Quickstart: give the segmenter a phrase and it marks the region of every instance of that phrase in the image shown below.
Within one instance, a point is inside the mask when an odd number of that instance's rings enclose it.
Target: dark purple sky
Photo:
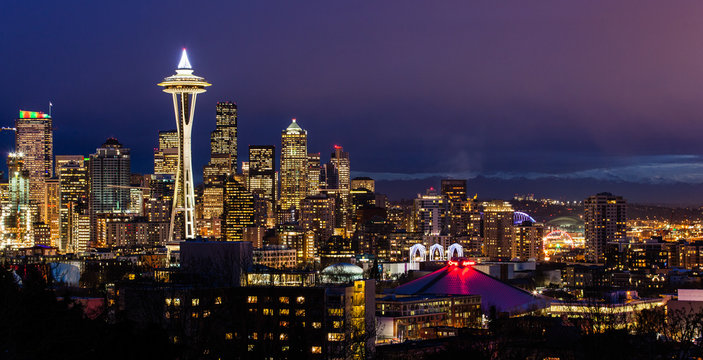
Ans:
[[[194,136],[195,171],[199,174],[208,157],[209,132],[214,128],[215,102],[227,100],[237,101],[240,111],[240,158],[246,159],[247,144],[280,144],[280,132],[294,116],[309,133],[309,150],[328,156],[333,144],[342,144],[351,155],[352,170],[380,178],[418,178],[435,175],[518,177],[614,178],[644,182],[703,182],[703,84],[703,2],[697,1],[425,1],[47,1],[3,0],[0,6],[0,66],[3,82],[0,99],[1,126],[10,125],[20,109],[45,110],[50,99],[54,104],[56,154],[89,154],[111,135],[133,150],[133,171],[152,172],[152,149],[157,143],[157,130],[175,128],[170,99],[155,84],[173,73],[182,47],[187,47],[195,72],[214,84],[198,99]],[[0,149],[11,149],[11,134],[0,134]]]

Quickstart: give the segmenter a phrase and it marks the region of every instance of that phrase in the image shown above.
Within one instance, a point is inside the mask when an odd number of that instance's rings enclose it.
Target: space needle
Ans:
[[[172,94],[179,141],[179,153],[171,216],[169,235],[169,240],[174,241],[174,229],[181,212],[185,230],[183,234],[185,239],[195,239],[195,225],[194,216],[195,202],[192,169],[191,144],[191,133],[197,94],[204,93],[206,87],[212,85],[203,78],[195,75],[187,56],[186,50],[184,47],[175,75],[167,77],[157,86],[162,86],[164,92]]]

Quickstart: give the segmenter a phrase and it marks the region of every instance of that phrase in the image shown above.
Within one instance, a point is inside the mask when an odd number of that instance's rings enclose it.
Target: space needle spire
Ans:
[[[175,75],[167,77],[157,85],[163,87],[164,92],[172,94],[176,122],[179,140],[179,153],[174,192],[169,235],[169,242],[174,240],[176,225],[183,230],[181,234],[184,239],[195,239],[195,221],[194,217],[195,203],[193,177],[192,172],[191,139],[192,126],[197,94],[204,93],[206,87],[211,85],[204,78],[194,75],[192,67],[188,59],[186,50],[184,47]]]

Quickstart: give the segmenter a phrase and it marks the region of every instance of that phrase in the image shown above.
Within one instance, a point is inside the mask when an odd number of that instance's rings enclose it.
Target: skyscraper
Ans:
[[[216,106],[216,128],[211,134],[211,156],[207,170],[215,174],[226,176],[237,172],[237,105],[232,102],[218,102]]]
[[[78,218],[77,215],[83,214],[87,214],[88,178],[88,170],[84,161],[83,156],[76,156],[74,161],[59,163],[59,158],[57,155],[57,172],[59,177],[60,197],[59,219],[60,229],[60,240],[58,246],[60,251],[65,252],[77,252],[79,249],[78,239],[73,236],[77,233],[74,228],[77,224],[74,220]]]
[[[615,196],[610,193],[601,193],[588,197],[584,202],[585,239],[586,243],[586,256],[588,261],[599,263],[603,263],[606,244],[625,236],[627,227],[627,207],[625,199],[620,196]]]
[[[178,168],[179,146],[178,130],[169,130],[167,131],[159,131],[159,148],[154,150],[154,174],[161,175],[171,175],[175,176]]]
[[[449,233],[454,236],[467,233],[470,220],[470,212],[471,208],[469,200],[467,198],[467,183],[465,179],[441,179],[441,190],[442,194],[446,199],[448,203],[448,209],[447,222]]]
[[[8,191],[9,195],[8,207],[3,209],[5,222],[4,226],[6,230],[4,242],[8,245],[23,246],[32,246],[32,227],[35,207],[30,206],[30,182],[29,171],[24,169],[24,158],[22,154],[18,153],[10,153],[7,160],[9,174],[9,187]]]
[[[122,146],[117,139],[109,138],[95,153],[90,155],[89,165],[90,191],[90,197],[89,204],[92,228],[91,241],[96,241],[96,228],[97,214],[106,212],[125,211],[129,208],[130,200],[130,192],[129,188],[131,171],[130,150]]]
[[[249,145],[249,175],[248,179],[249,183],[249,192],[261,194],[262,197],[274,203],[276,194],[275,189],[275,146],[271,145]]]
[[[169,240],[174,240],[177,213],[183,213],[184,238],[189,239],[195,238],[195,219],[194,215],[195,203],[191,153],[191,134],[197,94],[204,93],[206,87],[212,85],[203,78],[193,75],[193,70],[187,56],[186,50],[184,48],[175,75],[166,78],[158,85],[164,87],[163,91],[172,95],[179,139],[179,166],[176,173],[176,184],[174,192]]]
[[[29,173],[30,199],[36,206],[40,206],[43,200],[44,186],[44,180],[53,176],[53,138],[52,117],[41,112],[26,111],[20,110],[18,119],[15,122],[16,133],[15,140],[15,152],[23,154],[24,161],[24,169]]]
[[[320,160],[320,153],[308,153],[308,195],[315,195],[320,193],[320,177],[321,173],[320,168],[321,163]]]
[[[522,261],[527,261],[530,259],[541,261],[544,257],[543,248],[543,239],[544,225],[540,223],[534,223],[530,221],[524,221],[523,223],[514,225],[513,230],[512,247],[511,258],[516,258]]]
[[[512,254],[513,223],[514,211],[510,203],[499,200],[495,200],[484,204],[484,255],[492,259],[505,258],[510,258]]]
[[[439,195],[434,188],[430,188],[423,194],[418,194],[418,196],[414,201],[414,225],[415,231],[427,235],[437,236],[441,234],[443,230],[444,221],[447,211],[447,203],[443,196]]]
[[[60,239],[60,218],[59,214],[60,208],[60,188],[59,179],[56,178],[44,179],[43,194],[43,198],[41,204],[41,218],[43,223],[48,227],[49,233],[49,244],[52,246],[58,246]]]
[[[225,182],[224,193],[223,233],[225,241],[241,241],[243,237],[243,232],[245,228],[254,226],[254,196],[247,191],[241,177],[232,176]]]
[[[316,195],[308,196],[301,202],[301,224],[306,238],[312,238],[314,246],[308,251],[307,257],[312,258],[316,256],[317,251],[323,244],[327,243],[328,239],[334,234],[335,222],[335,199],[325,194],[318,194]]]
[[[296,119],[293,119],[291,123],[286,129],[282,131],[281,145],[281,154],[280,177],[281,181],[280,204],[280,209],[285,212],[294,208],[299,210],[301,201],[306,197],[308,191],[307,186],[308,169],[307,164],[308,157],[307,146],[307,131],[303,130],[297,123]]]

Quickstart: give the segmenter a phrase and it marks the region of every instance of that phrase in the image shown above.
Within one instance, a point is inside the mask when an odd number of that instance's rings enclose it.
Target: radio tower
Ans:
[[[186,49],[184,48],[175,75],[167,77],[158,85],[164,87],[163,91],[172,95],[179,139],[179,154],[171,217],[169,236],[170,241],[174,241],[174,230],[177,220],[177,213],[183,212],[184,239],[195,239],[195,233],[194,208],[195,204],[191,154],[191,135],[193,118],[197,94],[204,93],[206,87],[212,85],[203,78],[193,75],[193,70],[187,56]]]

